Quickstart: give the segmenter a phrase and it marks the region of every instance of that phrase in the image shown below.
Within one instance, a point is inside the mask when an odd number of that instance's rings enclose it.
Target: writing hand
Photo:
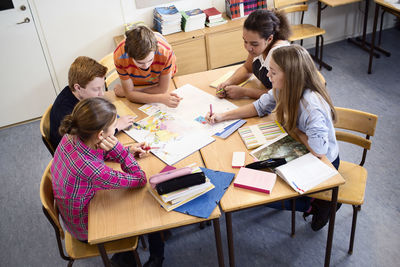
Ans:
[[[205,117],[205,120],[210,124],[212,124],[223,121],[222,113],[213,113],[210,117],[210,113],[208,112]]]
[[[220,98],[222,98],[226,97],[226,93],[225,90],[226,86],[230,85],[226,82],[222,82],[224,83],[219,84],[217,88],[216,89],[216,96]]]
[[[136,143],[130,146],[130,152],[136,157],[142,158],[142,157],[146,156],[149,152],[149,151],[144,149],[144,147],[149,146],[144,142],[139,142],[141,143]]]

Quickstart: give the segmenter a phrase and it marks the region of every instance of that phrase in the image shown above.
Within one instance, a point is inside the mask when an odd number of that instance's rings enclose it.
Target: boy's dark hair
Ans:
[[[128,55],[130,57],[136,60],[141,60],[147,57],[150,52],[156,51],[157,47],[157,40],[154,33],[147,26],[141,25],[134,28],[127,32],[126,31],[125,51]]]

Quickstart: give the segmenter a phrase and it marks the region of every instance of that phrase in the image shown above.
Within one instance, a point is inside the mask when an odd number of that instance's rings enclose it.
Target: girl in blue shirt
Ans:
[[[278,48],[273,52],[270,64],[270,70],[267,75],[272,84],[273,89],[263,95],[257,100],[251,104],[246,105],[233,110],[222,113],[207,114],[206,119],[211,123],[234,119],[252,117],[257,115],[261,117],[273,112],[278,120],[290,134],[296,134],[303,143],[304,143],[311,153],[320,158],[326,156],[332,163],[337,170],[339,166],[339,152],[333,124],[336,118],[336,112],[330,97],[324,85],[318,75],[318,73],[313,61],[307,50],[298,45],[293,45]],[[305,197],[301,199],[306,201],[302,208],[296,208],[305,211],[304,217],[313,214],[312,226],[313,230],[319,230],[327,223],[329,215],[329,202],[317,200],[313,200],[311,205],[313,209],[309,209],[310,198]]]

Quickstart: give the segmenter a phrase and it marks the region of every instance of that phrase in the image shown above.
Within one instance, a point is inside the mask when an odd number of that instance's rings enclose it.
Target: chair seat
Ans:
[[[326,31],[313,25],[309,24],[301,24],[299,25],[291,25],[291,28],[292,34],[289,38],[289,41],[295,41],[304,39],[321,35],[325,34]]]
[[[98,249],[97,245],[92,245],[81,242],[73,237],[65,230],[65,245],[66,251],[69,256],[74,259],[78,259],[92,257],[100,255]],[[123,252],[136,249],[138,242],[138,237],[133,237],[111,242],[105,243],[105,248],[107,253],[114,253]]]
[[[341,203],[355,205],[359,205],[363,204],[364,200],[365,191],[367,176],[367,170],[359,165],[350,162],[344,161],[340,161],[339,172],[346,182],[343,185],[339,186],[338,198],[338,202]],[[318,199],[330,201],[331,199],[331,190],[327,191],[309,195],[310,196]]]

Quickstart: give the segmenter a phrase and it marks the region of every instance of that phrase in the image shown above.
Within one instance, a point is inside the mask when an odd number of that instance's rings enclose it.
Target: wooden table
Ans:
[[[367,47],[371,45],[366,41],[366,35],[368,18],[369,8],[369,0],[365,0],[364,18],[363,27],[363,31],[362,36],[360,39],[359,37],[355,38],[348,38],[348,41],[358,46],[364,50],[369,52],[370,51],[369,47]],[[331,7],[335,7],[350,4],[362,1],[360,0],[319,0],[318,2],[317,25],[317,27],[320,27],[321,21],[321,16],[322,10],[324,10],[327,6]],[[321,64],[329,70],[333,69],[332,68],[331,66],[323,62]],[[316,49],[318,49],[318,42],[316,42]],[[379,54],[376,53],[375,56],[379,58]]]
[[[374,54],[374,50],[378,50],[386,54],[386,56],[390,56],[390,53],[377,46],[376,48],[375,45],[375,39],[377,24],[379,13],[379,11],[382,7],[382,9],[391,13],[399,18],[400,18],[400,9],[395,7],[389,3],[384,2],[386,1],[380,0],[374,0],[375,4],[375,11],[373,27],[372,39],[371,43],[368,70],[368,74],[372,74],[372,62]]]
[[[109,266],[109,262],[104,247],[104,243],[107,242],[125,238],[164,230],[211,220],[213,221],[217,250],[219,266],[224,266],[223,253],[221,239],[219,219],[221,215],[220,209],[216,207],[208,219],[204,219],[188,215],[173,211],[169,212],[165,211],[146,189],[148,188],[140,188],[138,189],[126,189],[106,190],[98,191],[90,203],[89,209],[88,232],[88,242],[91,244],[97,244],[105,266]],[[153,155],[150,155],[146,157],[138,160],[138,162],[148,177],[159,172],[165,167],[164,163]],[[116,98],[113,91],[108,91],[105,97],[112,101],[121,100],[139,115],[138,120],[146,116],[137,108],[142,105],[129,102],[126,98]],[[173,166],[180,168],[195,163],[199,166],[204,166],[200,153],[196,152]],[[134,141],[124,133],[119,133],[118,138],[124,145]],[[116,169],[120,169],[120,165],[116,163],[106,163],[110,166]],[[175,88],[171,80],[171,89]]]
[[[235,187],[231,184],[220,202],[221,208],[225,211],[229,253],[229,260],[230,266],[235,266],[232,224],[232,218],[231,213],[237,211],[282,200],[292,199],[302,196],[297,193],[285,182],[281,179],[277,179],[272,194],[268,195],[261,193]],[[219,138],[214,142],[200,150],[203,159],[207,168],[227,172],[232,172],[237,173],[238,169],[231,168],[231,160],[233,151],[248,151],[237,132],[224,140]],[[311,193],[332,189],[332,202],[327,242],[325,258],[325,266],[329,266],[333,238],[338,190],[338,186],[346,182],[341,175],[337,174],[308,192]],[[177,87],[183,86],[184,84],[189,83],[209,93],[215,93],[215,89],[207,86],[213,81],[230,70],[238,67],[234,66],[232,67],[219,69],[200,73],[181,76],[175,78],[175,83]],[[258,117],[247,119],[247,126],[272,119],[268,116],[261,118]],[[244,105],[253,101],[249,99],[233,100],[232,102],[239,106]],[[260,82],[256,78],[245,86],[253,86]],[[252,158],[248,152],[246,155],[246,164],[253,162]],[[324,158],[325,163],[332,166],[328,160]],[[294,222],[294,216],[292,216],[292,222]]]

